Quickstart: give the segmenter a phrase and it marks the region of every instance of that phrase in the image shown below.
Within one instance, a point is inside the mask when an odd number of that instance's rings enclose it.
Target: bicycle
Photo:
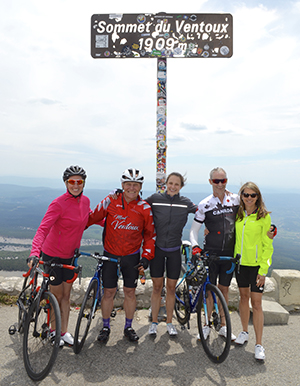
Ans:
[[[110,261],[119,264],[121,259],[111,258],[101,255],[96,252],[91,254],[79,251],[80,255],[89,256],[97,260],[97,264],[94,275],[91,280],[86,291],[79,313],[77,320],[74,337],[74,345],[73,349],[75,354],[79,354],[82,349],[86,339],[91,323],[95,316],[96,312],[100,307],[104,291],[102,281],[102,277],[103,261]],[[111,316],[115,316],[114,310]]]
[[[24,280],[22,290],[17,301],[19,309],[18,322],[18,332],[23,333],[23,359],[25,368],[28,375],[33,381],[40,381],[48,375],[54,364],[58,353],[61,336],[61,319],[59,305],[56,298],[49,290],[50,278],[50,274],[44,272],[40,265],[48,266],[52,268],[56,267],[70,269],[74,271],[74,277],[69,283],[75,281],[79,273],[81,273],[81,266],[76,266],[54,263],[53,261],[45,262],[41,260],[35,259],[33,265],[26,274],[23,274]],[[42,275],[42,281],[40,286],[38,286],[38,275]],[[10,327],[9,334],[14,334],[17,329]],[[50,324],[55,322],[55,330],[50,331]]]
[[[205,352],[213,363],[221,363],[228,357],[231,341],[231,323],[227,304],[219,288],[210,282],[209,277],[209,267],[213,261],[223,260],[232,261],[231,269],[226,272],[229,274],[233,271],[240,258],[239,254],[235,258],[223,256],[209,256],[207,252],[202,252],[200,261],[193,265],[189,258],[189,249],[185,253],[187,263],[182,268],[183,276],[178,282],[175,292],[175,312],[179,323],[183,326],[187,324],[188,329],[190,328],[189,323],[190,317],[192,313],[197,313],[197,321],[199,333],[202,345]],[[226,328],[226,334],[225,338],[219,335],[220,330],[224,325]],[[205,337],[203,331],[204,326],[209,328],[209,335]],[[187,250],[190,247],[186,246]]]

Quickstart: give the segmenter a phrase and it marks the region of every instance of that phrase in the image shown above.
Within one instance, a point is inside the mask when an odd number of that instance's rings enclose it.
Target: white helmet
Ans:
[[[144,177],[141,171],[137,169],[133,168],[129,168],[131,169],[127,169],[122,173],[121,178],[121,182],[137,182],[141,184],[143,184],[144,180]]]

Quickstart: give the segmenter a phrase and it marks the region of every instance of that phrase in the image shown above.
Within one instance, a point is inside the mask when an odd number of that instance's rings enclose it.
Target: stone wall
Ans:
[[[300,271],[296,270],[273,270],[271,277],[267,277],[263,297],[266,300],[277,302],[289,311],[300,308]],[[6,277],[0,276],[0,293],[11,295],[18,295],[22,287],[23,279],[22,277]],[[149,308],[152,289],[152,280],[146,280],[146,284],[142,286],[139,282],[136,292],[137,298],[137,308]],[[78,279],[74,282],[71,294],[71,302],[76,305],[80,305],[82,301],[90,280],[90,278],[85,278],[81,280],[81,285],[79,285],[79,281]],[[229,291],[229,305],[238,309],[239,297],[239,292],[235,278],[233,278]],[[124,297],[122,283],[122,279],[119,282],[119,289],[115,299],[115,307],[122,307]]]

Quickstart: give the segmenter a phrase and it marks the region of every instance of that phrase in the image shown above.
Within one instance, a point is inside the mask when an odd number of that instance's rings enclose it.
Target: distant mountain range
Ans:
[[[32,238],[33,237],[50,202],[56,197],[64,193],[64,189],[54,189],[22,186],[7,184],[0,184],[0,236],[22,239]],[[289,269],[296,269],[300,270],[300,228],[299,230],[300,218],[299,203],[300,195],[292,193],[265,193],[264,197],[267,207],[271,212],[272,222],[276,224],[278,228],[278,234],[274,240],[274,251],[272,268]],[[94,208],[100,200],[104,198],[109,192],[109,190],[91,189],[86,189],[85,194],[91,199],[91,208]],[[189,186],[185,187],[182,194],[188,197],[196,204],[202,199],[212,192],[209,185],[203,187],[202,191],[198,193],[194,192],[185,192]],[[84,238],[95,239],[101,240],[101,231],[99,226],[94,226],[85,232]],[[185,228],[183,235],[183,239],[189,239],[189,230],[194,217],[190,214],[188,223]],[[144,199],[154,192],[152,192],[146,191],[143,194]],[[1,251],[0,259],[5,252]]]

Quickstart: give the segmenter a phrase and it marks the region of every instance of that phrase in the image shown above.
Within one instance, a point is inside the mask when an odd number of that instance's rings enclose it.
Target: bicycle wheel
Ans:
[[[174,303],[175,312],[178,322],[183,325],[187,323],[190,317],[189,297],[188,288],[186,281],[187,280],[183,280],[183,282],[176,288],[175,295],[175,305]]]
[[[85,294],[84,298],[78,317],[75,330],[74,343],[74,353],[79,354],[85,342],[94,314],[94,311],[93,311],[97,295],[98,283],[97,279],[92,279]]]
[[[36,299],[31,306],[26,319],[24,327],[23,350],[23,357],[25,368],[29,377],[35,381],[39,381],[45,378],[50,371],[54,363],[58,353],[61,334],[61,321],[59,305],[54,295],[47,291],[42,294],[41,299]],[[56,326],[55,336],[51,340],[50,333],[50,322],[55,320]]]
[[[197,314],[198,328],[202,345],[204,350],[210,359],[215,363],[221,363],[228,357],[231,341],[231,323],[228,308],[225,300],[220,290],[214,285],[209,283],[206,287],[205,294],[206,301],[207,303],[205,308],[203,301],[204,290],[202,293],[198,303]],[[222,326],[226,326],[226,337],[218,335]],[[207,329],[207,325],[210,328],[208,337],[204,340],[203,328]]]

